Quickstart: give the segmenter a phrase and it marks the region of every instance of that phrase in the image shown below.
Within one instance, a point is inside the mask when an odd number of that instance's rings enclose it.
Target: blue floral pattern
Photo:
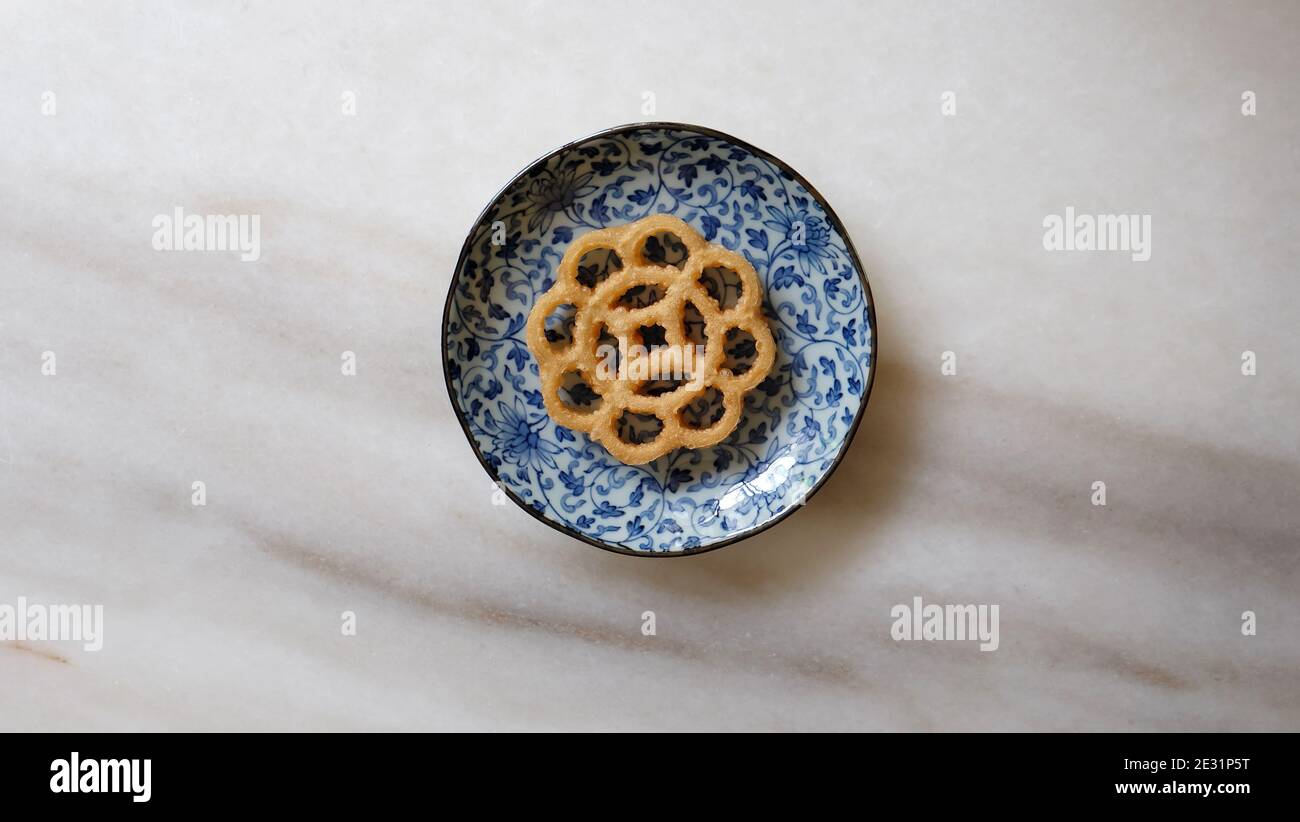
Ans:
[[[863,273],[826,208],[789,169],[722,135],[686,126],[621,128],[571,145],[534,164],[500,195],[472,231],[455,276],[443,326],[447,377],[455,409],[487,467],[515,498],[564,530],[618,551],[693,553],[762,527],[797,507],[833,468],[866,401],[873,364],[873,315]],[[779,352],[772,373],[747,396],[741,423],[727,439],[709,449],[678,450],[644,466],[624,466],[586,436],[554,424],[545,413],[537,368],[524,340],[523,325],[536,297],[549,289],[568,243],[583,233],[663,212],[677,215],[712,241],[748,257],[765,287],[765,308]]]

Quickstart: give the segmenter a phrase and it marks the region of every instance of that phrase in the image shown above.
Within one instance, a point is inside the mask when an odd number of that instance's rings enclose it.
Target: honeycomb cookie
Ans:
[[[526,343],[539,365],[545,409],[556,424],[586,433],[623,464],[643,464],[679,448],[702,448],[718,443],[738,426],[746,393],[769,375],[775,359],[775,343],[763,314],[761,286],[752,265],[741,255],[709,242],[679,218],[660,213],[617,227],[590,232],[572,241],[560,263],[554,285],[537,299],[526,325]],[[727,340],[738,331],[748,332],[754,343],[754,360],[746,370],[725,368]],[[572,332],[567,339],[552,340],[547,328],[548,319],[567,306],[573,306]],[[732,300],[727,287],[706,288],[702,276],[732,271],[739,293]],[[713,408],[720,393],[722,411],[707,420],[698,417],[701,407]],[[584,259],[603,261],[604,265],[586,265]],[[706,340],[702,348],[697,341],[701,329]]]

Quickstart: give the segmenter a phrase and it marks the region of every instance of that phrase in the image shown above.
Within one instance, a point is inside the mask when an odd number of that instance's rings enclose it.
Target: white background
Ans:
[[[1297,238],[1299,9],[1294,3],[411,3],[3,4],[0,22],[0,599],[104,604],[104,650],[88,654],[74,644],[0,642],[0,729],[498,728],[1300,729],[1300,673]],[[842,217],[866,265],[879,312],[880,365],[867,416],[845,463],[804,512],[754,539],[696,559],[644,560],[608,554],[552,531],[513,506],[493,507],[488,480],[455,423],[439,364],[441,310],[459,248],[476,214],[517,170],[555,146],[599,129],[645,118],[696,123],[727,131],[783,158],[818,187]],[[889,608],[919,595],[928,602],[999,604],[1002,647],[891,641]],[[152,251],[152,218],[179,205],[188,212],[261,214],[262,257]],[[1153,257],[1044,251],[1042,219],[1064,211],[1152,215]],[[1241,375],[1242,351],[1257,352],[1258,375]],[[358,375],[340,374],[340,353],[356,352]],[[658,636],[640,634],[644,610],[656,611]],[[1257,612],[1258,636],[1241,635],[1244,610]],[[207,506],[190,505],[193,481],[207,483]],[[341,635],[342,611],[357,613],[357,636]],[[1094,481],[1107,482],[1107,507],[1090,504]],[[940,356],[955,351],[958,374],[941,376]],[[57,375],[41,375],[42,352],[56,352]],[[1243,91],[1256,93],[1257,116],[1242,116]],[[356,93],[357,116],[341,115],[343,92]],[[943,92],[955,92],[957,116],[941,115]],[[55,93],[57,115],[41,114],[44,92]]]

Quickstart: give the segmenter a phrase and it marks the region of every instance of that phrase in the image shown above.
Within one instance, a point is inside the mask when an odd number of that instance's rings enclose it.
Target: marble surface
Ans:
[[[260,3],[153,6],[6,4],[0,57],[0,511],[0,599],[104,605],[104,647],[0,641],[0,729],[1300,729],[1300,504],[1296,193],[1300,182],[1297,9],[1293,3],[811,4],[555,4]],[[880,320],[880,367],[866,420],[843,466],[804,512],[754,539],[702,557],[652,561],[608,554],[547,529],[513,506],[500,506],[454,419],[439,365],[441,308],[464,233],[494,192],[536,155],[599,128],[644,119],[645,91],[654,92],[654,118],[712,125],[775,153],[806,175],[838,210],[868,267]],[[892,641],[890,608],[913,600],[1000,605],[1000,646]],[[1064,210],[1152,215],[1153,255],[1044,251],[1042,220]],[[153,250],[151,220],[179,206],[192,213],[260,214],[261,256]],[[356,352],[356,376],[341,374],[343,351]],[[1106,482],[1107,506],[1092,505],[1093,482]],[[1257,636],[1242,636],[1245,610],[1257,614]],[[192,482],[206,483],[207,505],[192,505]],[[956,353],[957,374],[940,373],[943,351]],[[343,611],[356,612],[356,636],[340,631]],[[643,611],[656,612],[656,635],[641,634]],[[1245,350],[1256,352],[1257,374],[1240,373]],[[1245,90],[1256,93],[1257,115],[1242,116]]]

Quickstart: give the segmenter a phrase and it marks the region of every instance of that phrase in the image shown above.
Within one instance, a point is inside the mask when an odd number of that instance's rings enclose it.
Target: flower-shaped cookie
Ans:
[[[646,463],[679,447],[702,448],[719,442],[735,429],[743,410],[744,394],[767,376],[774,362],[775,344],[763,314],[759,280],[751,264],[741,255],[709,243],[682,220],[661,213],[619,227],[589,232],[571,243],[560,264],[555,284],[537,300],[527,321],[526,343],[540,367],[543,398],[548,414],[560,425],[587,433],[624,464]],[[739,333],[753,340],[753,362],[728,368],[727,342]],[[569,305],[573,311],[571,335],[548,334],[547,320]],[[724,272],[731,287],[709,291],[701,277]],[[714,406],[720,398],[721,409],[701,419],[698,412],[707,399]],[[603,281],[583,260],[602,259]],[[666,262],[665,243],[682,259]]]

